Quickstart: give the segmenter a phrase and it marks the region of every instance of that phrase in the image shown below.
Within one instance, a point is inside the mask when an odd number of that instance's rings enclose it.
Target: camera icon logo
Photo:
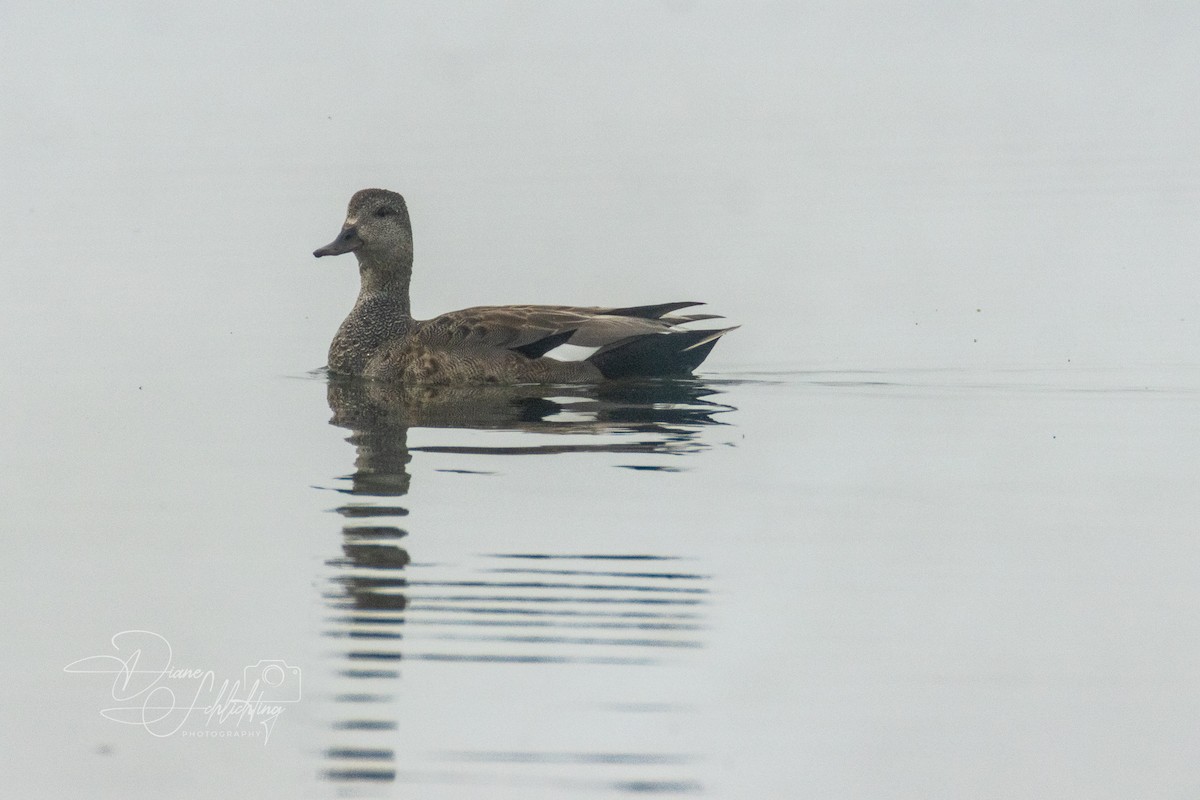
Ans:
[[[299,702],[301,695],[301,668],[288,665],[285,661],[265,659],[244,668],[243,685],[246,689],[250,698],[264,702]]]

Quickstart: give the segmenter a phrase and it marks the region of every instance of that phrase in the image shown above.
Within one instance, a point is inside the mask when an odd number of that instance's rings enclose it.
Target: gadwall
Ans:
[[[351,197],[345,222],[336,240],[314,252],[316,258],[353,252],[358,260],[361,286],[357,301],[331,342],[328,358],[329,372],[409,384],[446,384],[591,383],[614,378],[687,375],[702,362],[719,338],[734,328],[699,330],[678,328],[685,323],[718,317],[706,314],[681,315],[672,313],[701,303],[681,302],[621,308],[531,305],[472,307],[419,322],[411,317],[409,289],[413,261],[412,231],[406,204],[401,194],[381,189],[363,189]],[[566,343],[596,350],[584,360],[564,361],[546,355]]]

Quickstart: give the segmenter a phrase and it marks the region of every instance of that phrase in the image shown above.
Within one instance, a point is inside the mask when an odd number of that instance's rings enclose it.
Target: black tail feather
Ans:
[[[648,319],[657,319],[673,311],[704,304],[701,302],[689,301],[611,309],[600,313],[606,316],[624,316]]]
[[[587,360],[598,368],[606,379],[634,377],[681,376],[689,374],[704,360],[724,331],[704,330],[693,331],[687,330],[638,336],[618,345],[600,350]]]

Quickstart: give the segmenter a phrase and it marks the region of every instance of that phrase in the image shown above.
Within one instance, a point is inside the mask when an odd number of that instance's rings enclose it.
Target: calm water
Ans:
[[[0,651],[0,783],[5,797],[848,797],[1194,797],[1200,790],[1200,492],[1200,272],[1200,6],[882,4],[548,3],[501,3],[83,8],[9,2],[0,7],[1,332],[7,345],[0,377],[0,599],[5,645]],[[350,193],[372,185],[406,194],[415,226],[414,309],[418,317],[483,303],[632,304],[702,299],[736,324],[694,382],[477,393],[330,384],[317,368],[356,291],[352,261],[310,257],[339,228]]]
[[[1195,780],[1198,541],[1196,537],[1200,371],[1182,370],[772,372],[717,375],[675,384],[476,393],[328,384],[321,376],[263,377],[240,389],[261,399],[239,418],[214,423],[151,412],[182,397],[124,386],[130,406],[93,435],[88,452],[154,452],[122,464],[64,451],[27,481],[32,529],[12,531],[4,585],[10,625],[4,701],[15,732],[4,761],[19,795],[209,796],[216,791],[302,796],[555,797],[570,795],[945,796],[1171,793]],[[169,641],[174,664],[240,680],[249,668],[296,670],[271,690],[285,703],[265,742],[260,720],[172,718],[169,732],[101,718],[100,709],[124,707],[127,723],[140,723],[146,695],[116,703],[113,675],[63,673],[78,658],[116,653],[109,637],[136,628]],[[181,698],[213,698],[187,676],[163,680]],[[149,664],[154,640],[126,640],[123,658],[138,646]]]

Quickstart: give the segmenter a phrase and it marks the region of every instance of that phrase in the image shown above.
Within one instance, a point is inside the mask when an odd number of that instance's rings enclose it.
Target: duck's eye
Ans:
[[[374,213],[375,217],[382,218],[394,215],[398,212],[393,208],[384,206],[379,208]]]

